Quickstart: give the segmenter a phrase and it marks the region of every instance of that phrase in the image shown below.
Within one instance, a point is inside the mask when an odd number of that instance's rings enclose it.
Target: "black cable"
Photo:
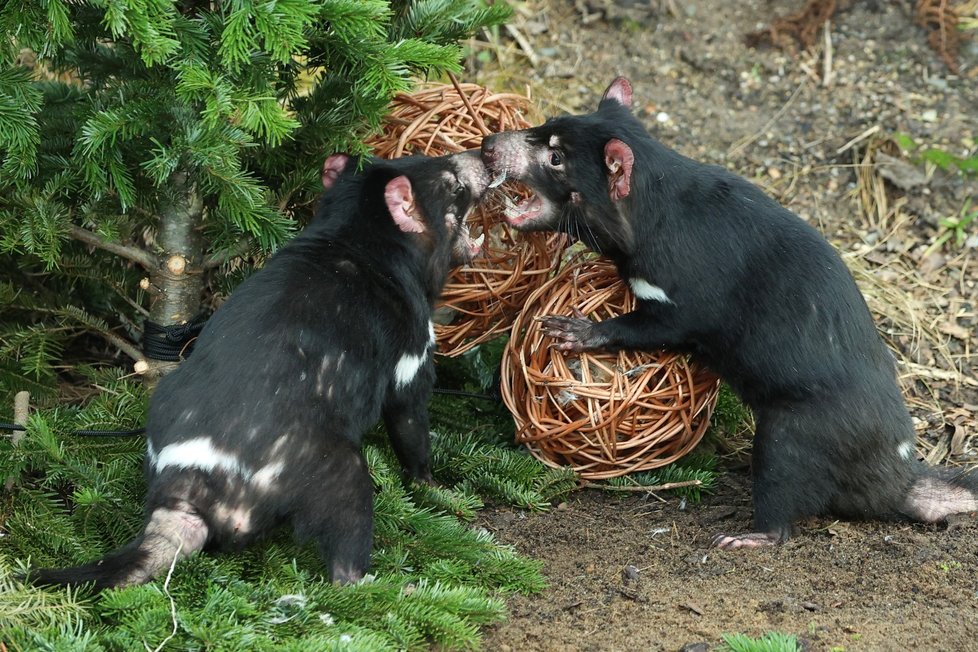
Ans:
[[[468,391],[434,387],[432,391],[438,394],[471,398],[479,399],[488,401],[499,402],[499,397],[483,393],[468,392]]]
[[[111,436],[137,436],[145,433],[145,428],[130,430],[112,430],[108,431],[96,430],[76,430],[71,433],[78,436],[94,437]],[[26,427],[18,424],[8,423],[0,423],[0,430],[26,431]]]
[[[180,361],[188,357],[193,346],[194,341],[204,326],[208,318],[206,313],[200,313],[186,323],[164,326],[149,320],[144,323],[143,351],[147,358],[166,361]]]
[[[105,431],[95,430],[76,430],[71,433],[78,436],[91,437],[105,437],[109,436],[130,437],[138,436],[144,434],[146,430],[144,427],[132,430]]]

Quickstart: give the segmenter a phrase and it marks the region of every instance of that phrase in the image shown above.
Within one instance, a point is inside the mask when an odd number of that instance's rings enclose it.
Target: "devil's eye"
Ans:
[[[563,160],[561,154],[557,151],[552,151],[550,157],[550,164],[555,167],[561,165]]]
[[[460,196],[466,189],[464,184],[458,177],[453,175],[451,182],[451,190],[452,194],[456,196]]]

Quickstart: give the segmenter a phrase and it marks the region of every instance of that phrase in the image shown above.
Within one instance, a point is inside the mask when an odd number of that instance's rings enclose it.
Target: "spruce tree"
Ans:
[[[142,320],[164,327],[188,323],[203,309],[202,298],[228,287],[247,274],[250,261],[261,259],[289,238],[317,196],[319,172],[324,157],[335,152],[363,153],[362,137],[378,124],[393,94],[410,89],[419,77],[459,70],[460,40],[482,26],[500,23],[510,11],[502,4],[489,6],[478,0],[273,0],[25,0],[0,7],[0,251],[9,254],[0,265],[0,377],[38,394],[54,381],[53,363],[84,334],[99,337],[82,343],[121,364],[141,358]],[[151,360],[150,376],[164,372],[169,364]]]

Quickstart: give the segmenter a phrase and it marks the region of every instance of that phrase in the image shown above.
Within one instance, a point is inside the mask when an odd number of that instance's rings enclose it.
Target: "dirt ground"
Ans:
[[[962,244],[928,252],[928,245],[942,232],[939,219],[958,213],[967,197],[978,197],[977,180],[924,166],[885,141],[896,132],[961,156],[973,149],[978,129],[978,42],[965,42],[958,56],[959,72],[954,76],[928,46],[924,30],[913,22],[914,1],[843,1],[812,49],[792,53],[744,46],[744,35],[805,4],[799,0],[727,2],[693,1],[578,0],[521,4],[513,28],[495,43],[508,85],[524,83],[548,113],[590,111],[613,76],[624,73],[633,83],[636,112],[657,138],[691,157],[725,166],[753,180],[824,232],[851,264],[885,335],[901,360],[901,375],[920,436],[920,453],[933,463],[978,463],[978,360],[975,355],[978,296],[978,225],[971,225]],[[512,599],[510,620],[487,632],[486,650],[707,650],[718,644],[723,633],[788,632],[815,650],[978,650],[978,521],[970,514],[941,526],[813,520],[800,524],[800,535],[775,549],[728,552],[708,548],[712,534],[747,530],[752,516],[744,457],[733,456],[716,493],[691,506],[676,498],[580,491],[549,513],[531,514],[506,509],[486,510],[480,523],[523,553],[544,561],[551,588],[539,595]],[[474,77],[490,85],[499,78],[490,66]]]
[[[704,644],[699,650],[711,649],[725,632],[760,635],[772,630],[796,635],[813,650],[974,650],[978,644],[978,577],[976,571],[978,523],[967,515],[946,528],[904,524],[842,523],[822,519],[801,523],[799,535],[777,548],[728,552],[709,548],[710,536],[719,531],[747,531],[752,513],[746,474],[727,475],[717,494],[683,510],[678,499],[622,498],[592,491],[576,493],[562,507],[541,515],[501,510],[485,512],[483,526],[524,553],[544,562],[550,588],[540,595],[510,599],[510,620],[489,631],[484,648],[501,652],[526,650],[583,651],[679,650],[687,645]]]

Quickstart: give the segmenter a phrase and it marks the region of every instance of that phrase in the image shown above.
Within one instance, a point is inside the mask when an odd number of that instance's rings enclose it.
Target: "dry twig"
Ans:
[[[690,480],[647,486],[642,485],[616,486],[591,482],[586,482],[581,485],[582,488],[588,488],[608,491],[629,492],[650,493],[687,487],[700,486],[703,482],[699,480]]]
[[[796,52],[796,41],[805,49],[813,47],[817,40],[817,31],[825,22],[829,20],[836,10],[836,0],[809,0],[806,6],[798,12],[786,16],[776,17],[767,28],[748,34],[745,38],[748,46],[755,47],[766,42],[771,44],[780,49],[790,52]]]
[[[936,51],[945,63],[949,71],[953,73],[958,73],[957,57],[963,36],[957,28],[959,18],[956,9],[946,0],[918,0],[915,12],[915,22],[926,29],[928,41],[932,49]]]

